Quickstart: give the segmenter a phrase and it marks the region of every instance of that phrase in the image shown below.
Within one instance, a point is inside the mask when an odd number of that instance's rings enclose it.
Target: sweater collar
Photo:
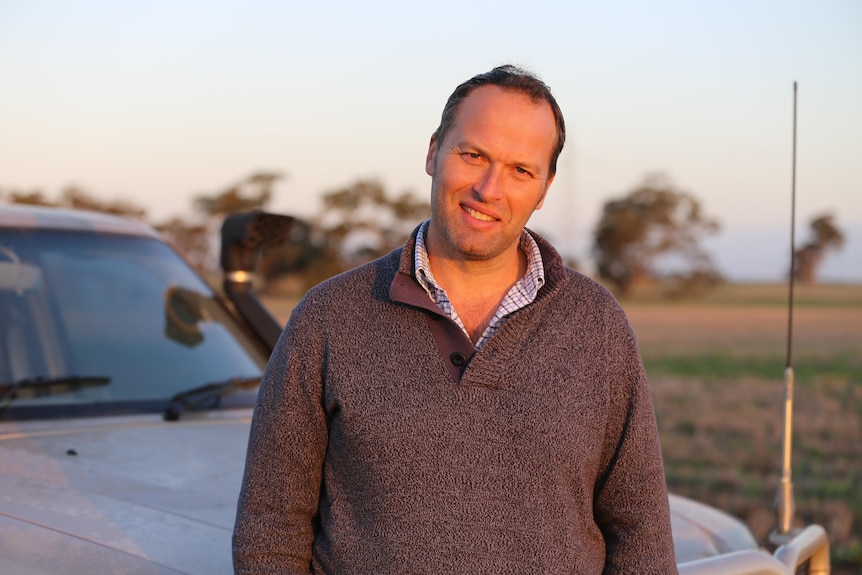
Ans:
[[[428,296],[426,292],[415,278],[415,251],[417,234],[422,223],[412,231],[405,245],[401,250],[398,269],[390,285],[390,298],[394,301],[411,305],[439,313],[439,308]],[[544,270],[545,282],[538,292],[536,300],[542,299],[556,290],[567,278],[567,272],[561,256],[551,244],[541,236],[532,230],[524,228],[536,243],[541,254]]]

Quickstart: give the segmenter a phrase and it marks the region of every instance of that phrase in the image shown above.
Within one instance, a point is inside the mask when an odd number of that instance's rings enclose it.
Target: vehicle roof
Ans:
[[[149,226],[141,222],[116,215],[72,209],[16,204],[0,204],[0,228],[15,229],[43,229],[145,237],[158,237],[157,233]]]

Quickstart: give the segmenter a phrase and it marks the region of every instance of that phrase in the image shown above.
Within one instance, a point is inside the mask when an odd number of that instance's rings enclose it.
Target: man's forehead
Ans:
[[[538,100],[519,90],[490,86],[482,86],[475,89],[462,101],[453,122],[457,132],[468,126],[479,127],[489,124],[505,124],[508,120],[523,130],[546,130],[553,134],[557,133],[553,112],[549,103],[543,100]]]

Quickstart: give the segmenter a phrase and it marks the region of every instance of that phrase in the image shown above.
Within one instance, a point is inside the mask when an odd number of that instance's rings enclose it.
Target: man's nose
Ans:
[[[473,189],[474,193],[478,199],[484,202],[491,202],[499,200],[503,196],[504,188],[504,175],[499,167],[491,165],[484,172],[479,180],[474,184]]]

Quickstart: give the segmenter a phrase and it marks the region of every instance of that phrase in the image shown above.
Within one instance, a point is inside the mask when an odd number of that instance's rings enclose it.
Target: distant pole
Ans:
[[[784,544],[791,535],[795,504],[793,491],[791,463],[792,447],[792,415],[793,409],[794,375],[792,365],[792,337],[795,271],[795,215],[796,193],[796,149],[797,127],[797,84],[794,80],[793,87],[793,134],[792,155],[790,263],[789,270],[788,327],[787,334],[786,363],[784,373],[785,392],[784,397],[784,418],[782,464],[782,471],[776,496],[776,504],[777,524],[776,529],[770,536],[770,541],[776,545]]]

